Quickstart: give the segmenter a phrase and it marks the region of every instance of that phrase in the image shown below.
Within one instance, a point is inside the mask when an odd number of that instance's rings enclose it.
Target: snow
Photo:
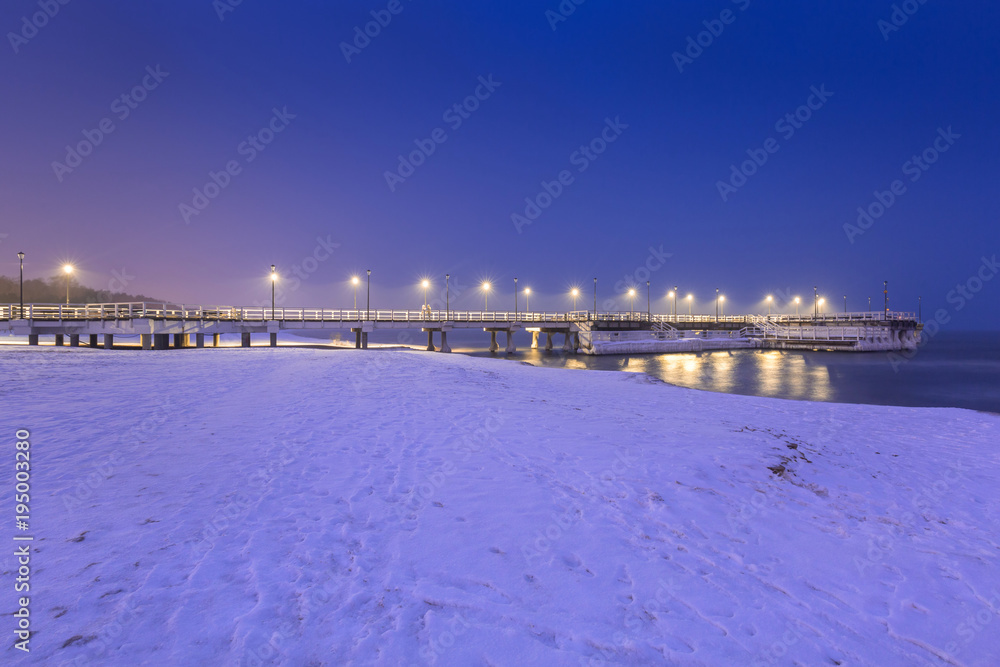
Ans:
[[[4,433],[32,430],[32,653],[5,648],[6,664],[305,665],[376,664],[607,664],[992,665],[1000,655],[1000,598],[997,416],[972,411],[810,403],[708,393],[666,385],[641,374],[540,368],[514,362],[410,351],[237,348],[150,352],[6,346],[0,353]],[[17,567],[9,553],[0,560],[6,582]],[[3,489],[12,488],[12,464],[2,467]],[[3,517],[13,514],[11,495],[3,491]]]

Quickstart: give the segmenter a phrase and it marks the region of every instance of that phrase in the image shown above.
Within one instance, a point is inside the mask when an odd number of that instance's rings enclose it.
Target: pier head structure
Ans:
[[[0,305],[0,332],[27,337],[31,346],[50,336],[56,345],[114,348],[117,338],[138,339],[139,347],[146,350],[193,347],[220,346],[222,336],[240,336],[240,346],[251,347],[252,336],[267,335],[269,346],[276,346],[279,331],[353,333],[356,348],[368,348],[368,335],[374,331],[417,330],[427,334],[427,351],[451,352],[446,336],[455,330],[477,330],[489,335],[489,351],[500,352],[500,333],[507,355],[517,352],[513,335],[522,330],[532,333],[531,347],[553,350],[556,336],[562,338],[562,351],[595,354],[632,354],[745,348],[856,351],[886,351],[916,349],[922,326],[913,312],[855,313],[809,316],[773,315],[741,315],[718,317],[707,315],[665,315],[629,312],[544,312],[401,310],[346,310],[179,305],[159,303],[53,304]]]

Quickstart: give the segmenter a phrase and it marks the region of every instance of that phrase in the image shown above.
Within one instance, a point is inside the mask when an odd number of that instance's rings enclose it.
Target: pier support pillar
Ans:
[[[568,331],[564,335],[563,351],[568,353],[576,349],[572,347],[572,333]]]
[[[511,330],[506,331],[506,348],[505,350],[506,354],[511,354],[516,353],[516,347],[514,342],[513,333],[512,329]]]
[[[178,348],[178,349],[187,347],[187,334],[174,334],[174,339],[173,344],[174,348]]]
[[[277,333],[270,333],[269,336],[269,341],[270,347],[277,347]]]
[[[98,334],[89,334],[89,346],[92,348],[98,348]]]
[[[575,353],[580,349],[580,343],[579,332],[572,332],[572,352]]]
[[[103,337],[104,338],[103,345],[104,349],[113,349],[114,335],[112,334],[104,334]]]
[[[553,334],[549,332],[545,332],[546,338],[545,350],[550,352],[553,348]]]
[[[39,338],[38,334],[28,334],[28,344],[36,346],[39,344]]]
[[[251,333],[241,333],[241,347],[251,347]]]
[[[437,351],[433,343],[433,333],[432,329],[427,331],[428,341],[426,351]]]
[[[196,348],[205,348],[205,334],[200,333],[195,335],[196,337]]]
[[[362,332],[361,335],[361,345],[362,349],[367,349],[368,347],[368,333],[366,332]]]
[[[140,334],[141,346],[143,350],[152,350],[152,334]]]
[[[153,349],[158,350],[165,350],[169,348],[169,334],[153,334]]]
[[[355,349],[361,349],[361,333],[362,333],[361,329],[351,329],[355,334]]]
[[[79,334],[69,334],[69,347],[79,347],[80,339]]]
[[[489,351],[492,352],[496,352],[500,349],[497,340],[497,331],[490,331],[491,341]]]
[[[441,344],[440,351],[443,352],[449,353],[452,351],[447,342],[447,331],[441,331]]]
[[[531,349],[537,349],[538,347],[539,331],[534,331],[530,333],[532,336]]]
[[[63,346],[64,342],[64,338],[63,334],[55,334],[55,343],[54,341],[55,346]]]
[[[212,334],[213,343],[213,347],[220,347],[221,343],[221,334],[215,333],[217,334]]]

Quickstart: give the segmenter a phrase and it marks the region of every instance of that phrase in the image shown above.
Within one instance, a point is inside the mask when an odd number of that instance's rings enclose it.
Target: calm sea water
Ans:
[[[1000,332],[940,332],[909,359],[898,358],[895,368],[888,353],[856,353],[742,350],[650,355],[593,356],[564,354],[560,351],[530,350],[527,336],[515,338],[519,352],[511,358],[541,366],[635,372],[644,372],[675,385],[717,392],[817,401],[932,407],[959,407],[1000,413]],[[454,351],[476,356],[506,358],[504,354],[492,354],[482,349],[488,346],[488,334],[478,333],[448,336]],[[556,336],[557,346],[561,345],[563,336]]]

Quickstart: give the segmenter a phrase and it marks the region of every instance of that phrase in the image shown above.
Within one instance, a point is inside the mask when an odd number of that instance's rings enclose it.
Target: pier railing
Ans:
[[[916,321],[916,314],[911,312],[870,313],[864,312],[809,315],[774,314],[770,315],[669,315],[632,311],[606,312],[576,311],[560,312],[421,310],[286,308],[215,306],[193,306],[165,303],[133,302],[128,303],[67,304],[25,304],[22,309],[18,304],[0,305],[0,320],[21,320],[76,321],[139,319],[233,321],[362,322],[436,322],[519,323],[523,324],[585,322],[659,323],[663,325],[724,323],[750,325],[761,320],[778,325],[829,325],[839,323],[902,321]]]

